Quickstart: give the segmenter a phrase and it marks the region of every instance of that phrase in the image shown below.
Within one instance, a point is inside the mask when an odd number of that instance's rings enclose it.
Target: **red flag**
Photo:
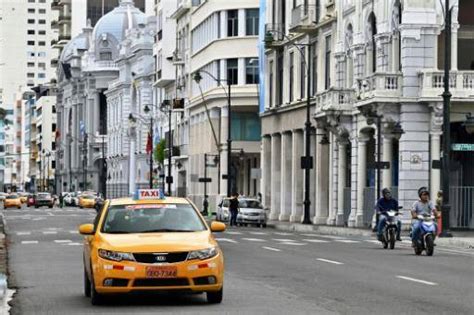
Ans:
[[[55,136],[56,140],[60,138],[60,133],[59,129],[56,129],[56,133]]]
[[[152,146],[153,146],[152,142],[152,138],[150,133],[148,133],[146,148],[146,152],[147,154],[151,154],[152,150],[153,150]]]

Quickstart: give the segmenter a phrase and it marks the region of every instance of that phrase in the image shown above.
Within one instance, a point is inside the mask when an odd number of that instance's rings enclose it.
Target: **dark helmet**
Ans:
[[[382,191],[382,195],[384,196],[388,194],[391,195],[391,190],[388,188],[384,188]]]
[[[420,188],[419,187],[418,194],[420,198],[423,194],[427,193],[428,195],[430,194],[428,188],[424,186]]]

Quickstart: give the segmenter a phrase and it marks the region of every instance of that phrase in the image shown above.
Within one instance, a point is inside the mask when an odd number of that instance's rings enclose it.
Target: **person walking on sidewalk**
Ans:
[[[229,201],[229,210],[231,215],[230,222],[230,226],[237,226],[237,217],[239,210],[239,206],[238,193],[233,193]]]

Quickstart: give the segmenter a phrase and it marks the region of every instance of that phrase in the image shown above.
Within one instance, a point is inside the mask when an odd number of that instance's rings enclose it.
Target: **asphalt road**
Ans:
[[[312,234],[288,233],[269,229],[247,228],[235,228],[216,235],[225,255],[226,265],[224,299],[221,305],[206,305],[204,295],[175,297],[168,295],[134,295],[110,299],[105,306],[93,307],[82,292],[82,237],[75,231],[81,223],[92,222],[95,211],[75,208],[55,209],[25,209],[19,210],[3,210],[6,222],[9,245],[10,284],[18,290],[13,301],[12,314],[146,314],[165,313],[188,314],[409,314],[472,314],[474,309],[474,251],[461,251],[437,246],[433,257],[415,256],[408,241],[403,242],[394,250],[383,250],[378,243],[370,239],[353,237],[349,238]]]

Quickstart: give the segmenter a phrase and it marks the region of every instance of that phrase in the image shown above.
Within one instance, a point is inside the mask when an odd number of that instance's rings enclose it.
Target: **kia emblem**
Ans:
[[[166,261],[166,256],[161,255],[157,255],[156,257],[155,255],[155,260],[158,262],[162,262]]]

